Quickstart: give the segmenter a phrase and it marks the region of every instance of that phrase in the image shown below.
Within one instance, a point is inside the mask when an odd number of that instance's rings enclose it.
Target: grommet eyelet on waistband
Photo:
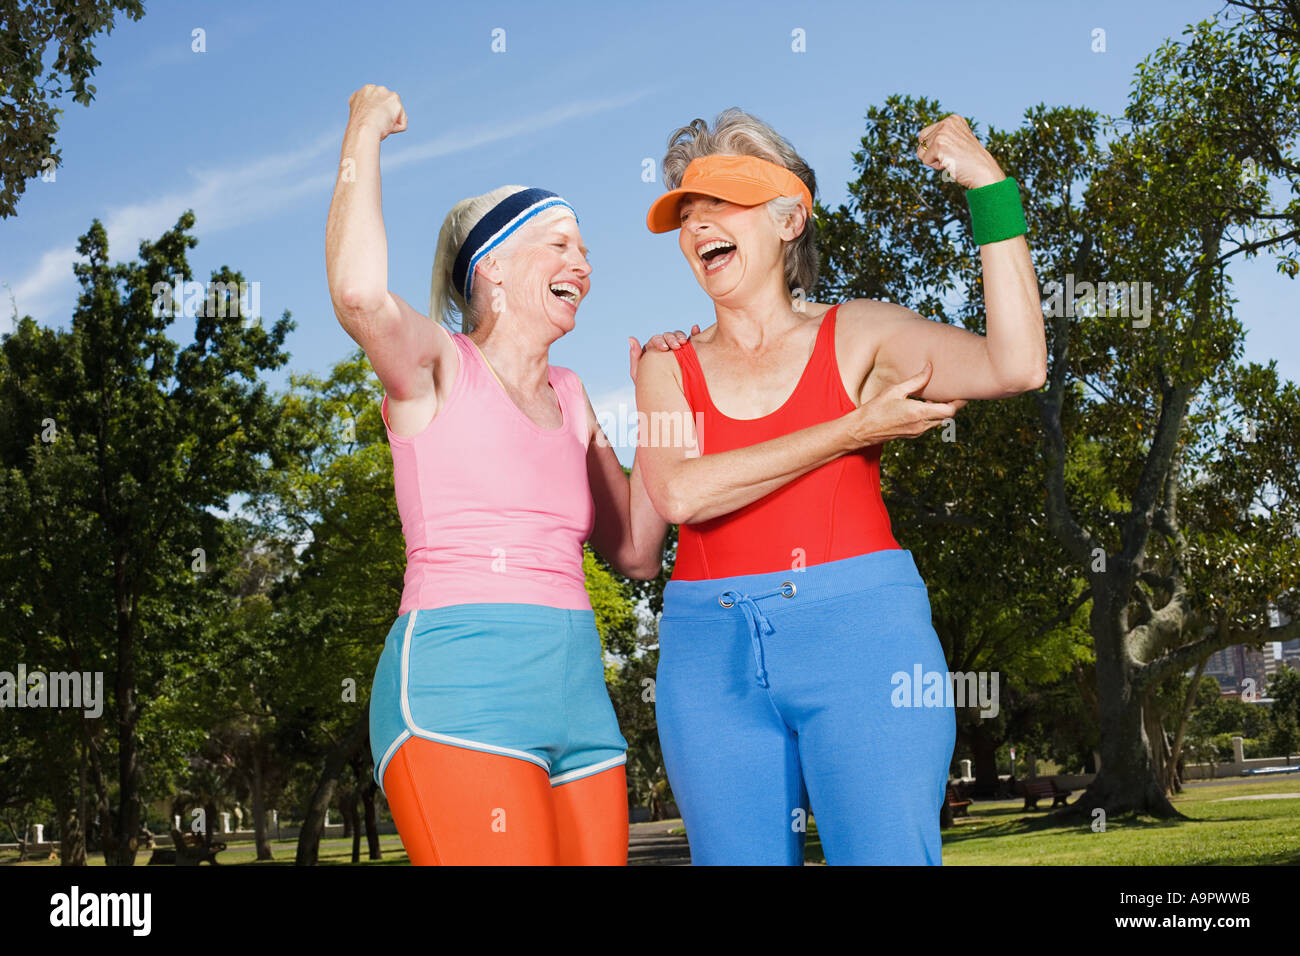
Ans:
[[[782,584],[782,597],[790,598],[794,596],[796,592],[796,586],[791,582],[787,581]],[[789,593],[785,593],[785,588],[789,588]]]
[[[734,606],[734,601],[730,601],[726,600],[724,596],[720,596],[718,600],[720,605],[724,608],[730,608]]]

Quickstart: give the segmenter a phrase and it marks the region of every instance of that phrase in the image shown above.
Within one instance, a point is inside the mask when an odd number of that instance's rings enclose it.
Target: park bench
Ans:
[[[1041,799],[1052,799],[1052,808],[1066,802],[1073,791],[1060,788],[1052,778],[1022,781],[1025,799],[1024,809],[1037,809],[1037,802]]]
[[[194,866],[206,862],[217,866],[216,854],[226,849],[225,842],[214,842],[209,846],[205,844],[201,834],[182,832],[173,828],[170,833],[176,848],[172,849],[155,848],[147,865],[169,865]]]
[[[968,806],[973,802],[969,799],[959,799],[958,793],[953,785],[949,783],[946,788],[946,804],[951,810],[954,816],[968,816]]]

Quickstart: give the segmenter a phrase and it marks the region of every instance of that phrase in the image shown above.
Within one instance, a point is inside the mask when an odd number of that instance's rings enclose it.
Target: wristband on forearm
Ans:
[[[1015,179],[1008,177],[1000,181],[966,191],[966,197],[971,215],[974,242],[979,246],[1024,234],[1027,230],[1018,184]]]

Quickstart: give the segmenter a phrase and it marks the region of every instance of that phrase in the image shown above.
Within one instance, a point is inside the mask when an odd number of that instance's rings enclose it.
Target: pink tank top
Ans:
[[[594,526],[594,510],[586,464],[588,437],[586,407],[579,378],[568,367],[548,366],[548,378],[563,411],[563,426],[550,431],[535,424],[515,405],[486,364],[476,345],[461,332],[451,335],[460,353],[460,369],[449,396],[425,430],[410,438],[393,433],[387,419],[387,395],[380,406],[393,460],[395,496],[405,540],[407,561],[399,613],[468,603],[526,603],[569,609],[591,609],[583,569],[583,546]]]

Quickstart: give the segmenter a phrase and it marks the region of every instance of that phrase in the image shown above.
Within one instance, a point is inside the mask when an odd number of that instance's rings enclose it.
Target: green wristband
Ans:
[[[971,214],[973,239],[978,246],[1024,234],[1027,230],[1018,184],[1015,179],[1008,177],[1000,181],[966,191],[966,197]]]

